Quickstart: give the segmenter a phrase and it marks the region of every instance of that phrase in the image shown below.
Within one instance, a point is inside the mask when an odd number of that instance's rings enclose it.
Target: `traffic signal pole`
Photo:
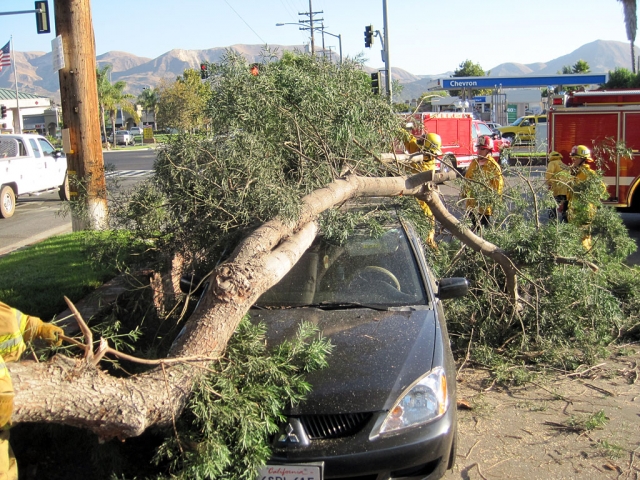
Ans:
[[[68,133],[69,143],[66,147],[71,202],[79,202],[72,210],[72,231],[106,228],[108,214],[104,162],[101,143],[97,88],[95,43],[92,22],[90,0],[55,0],[55,19],[56,35],[61,36],[64,55],[64,67],[59,70],[60,92],[64,126]]]
[[[383,0],[383,20],[384,36],[383,55],[385,64],[386,74],[386,85],[390,104],[392,102],[392,89],[391,72],[389,46],[389,33],[387,17],[387,0]]]

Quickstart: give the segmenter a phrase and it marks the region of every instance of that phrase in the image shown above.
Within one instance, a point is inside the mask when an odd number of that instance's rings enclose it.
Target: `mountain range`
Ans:
[[[108,64],[112,65],[111,82],[122,80],[127,84],[126,92],[138,95],[144,87],[154,87],[163,79],[173,80],[188,68],[199,70],[201,61],[220,62],[228,50],[236,51],[246,57],[249,63],[261,62],[264,45],[234,45],[230,47],[219,47],[203,50],[190,50],[174,49],[154,59],[137,56],[128,52],[113,51],[97,56],[97,65],[102,67]],[[584,60],[589,64],[592,73],[605,73],[621,67],[630,69],[629,44],[624,42],[597,40],[582,46],[570,53],[548,61],[529,64],[510,62],[497,65],[489,70],[488,76],[511,76],[556,74],[565,66],[574,64],[579,60]],[[59,102],[60,97],[58,75],[52,68],[52,52],[13,52],[18,73],[18,88],[22,92],[45,96]],[[417,97],[428,89],[428,85],[433,79],[451,76],[452,72],[446,72],[435,75],[415,75],[405,70],[392,66],[393,77],[404,87],[395,99],[399,101],[409,100]],[[0,73],[0,88],[14,88],[14,69],[5,67]],[[286,46],[278,45],[269,45],[270,51],[281,52],[285,50],[305,51],[302,45]],[[370,73],[376,70],[365,67]]]

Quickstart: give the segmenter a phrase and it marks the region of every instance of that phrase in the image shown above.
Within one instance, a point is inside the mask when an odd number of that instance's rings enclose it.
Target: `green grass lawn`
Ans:
[[[63,295],[76,302],[119,273],[118,269],[119,259],[100,262],[95,259],[95,240],[106,234],[93,232],[76,232],[69,234],[57,236],[36,244],[0,257],[0,301],[31,315],[37,316],[46,321],[67,308]]]

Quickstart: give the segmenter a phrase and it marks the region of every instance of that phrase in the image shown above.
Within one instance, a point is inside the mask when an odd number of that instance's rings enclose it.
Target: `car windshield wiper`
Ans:
[[[376,304],[368,304],[357,302],[320,302],[320,303],[305,305],[299,305],[296,307],[304,307],[317,308],[325,310],[352,309],[364,308],[381,311],[389,310],[387,306]]]
[[[364,308],[380,311],[387,311],[393,308],[395,308],[382,305],[377,305],[354,302],[319,302],[321,303],[286,305],[255,305],[251,308],[266,309],[284,309],[307,308],[316,308],[324,310],[357,309]]]

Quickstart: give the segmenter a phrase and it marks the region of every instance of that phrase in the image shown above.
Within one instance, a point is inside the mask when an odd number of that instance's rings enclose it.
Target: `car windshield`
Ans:
[[[406,234],[401,227],[387,229],[383,236],[373,237],[363,231],[353,235],[341,246],[329,243],[320,236],[282,280],[261,296],[255,305],[262,308],[316,306],[322,308],[361,307],[384,308],[427,304],[426,295],[418,265]]]
[[[524,121],[524,117],[520,117],[511,124],[511,126],[518,126]]]

